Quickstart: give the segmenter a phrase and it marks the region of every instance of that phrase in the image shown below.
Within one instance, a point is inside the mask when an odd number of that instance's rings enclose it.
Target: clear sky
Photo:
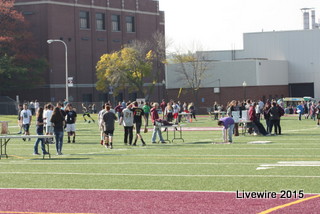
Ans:
[[[169,39],[171,44],[169,50],[174,51],[178,49],[185,49],[192,50],[194,46],[202,46],[202,50],[229,50],[233,48],[238,49],[243,49],[243,33],[267,31],[303,30],[303,16],[300,8],[315,8],[316,12],[316,22],[319,23],[320,11],[320,0],[159,0],[160,10],[165,11],[166,33],[166,38]]]

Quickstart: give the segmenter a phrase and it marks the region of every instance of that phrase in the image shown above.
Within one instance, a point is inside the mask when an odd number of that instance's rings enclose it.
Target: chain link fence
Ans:
[[[16,101],[6,96],[0,96],[0,115],[16,115],[18,111],[18,106]]]

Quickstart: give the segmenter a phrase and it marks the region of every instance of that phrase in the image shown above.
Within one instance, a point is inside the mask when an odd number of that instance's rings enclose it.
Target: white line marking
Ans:
[[[319,158],[320,156],[320,155],[182,155],[177,155],[157,154],[118,154],[119,156],[134,157],[169,157],[186,159],[190,158],[205,159],[217,157],[244,157],[259,157],[263,158],[264,157],[268,157],[273,158],[271,157],[278,158],[293,158],[297,157],[302,158],[309,158],[307,159],[315,158]],[[111,152],[104,149],[105,150],[101,152],[91,153],[92,155],[99,154],[97,155],[109,154],[113,157]],[[70,157],[80,155],[88,155],[88,153],[84,154],[78,154],[64,154],[63,157],[67,156]],[[0,165],[7,162],[1,162],[0,160]],[[31,156],[33,155],[28,155]]]
[[[319,167],[320,165],[320,161],[284,161],[274,164],[260,164],[260,166],[255,170],[260,170],[273,168],[278,167]]]
[[[22,174],[43,175],[71,175],[92,176],[133,176],[154,177],[257,177],[264,178],[262,177],[281,178],[320,178],[320,176],[309,176],[289,175],[193,175],[173,174],[135,174],[115,173],[75,173],[55,172],[0,172],[0,174]]]
[[[203,163],[183,162],[135,162],[105,162],[87,163],[71,162],[73,163],[67,162],[30,162],[20,161],[22,162],[15,161],[11,161],[13,162],[0,163],[0,165],[50,165],[250,165],[265,164],[263,163]]]
[[[272,157],[279,158],[277,157],[289,158],[293,158],[297,157],[302,158],[304,157],[309,159],[312,158],[319,158],[320,156],[320,155],[182,155],[176,155],[158,154],[121,154],[118,156],[135,157],[174,157],[186,159],[189,158],[201,158],[206,159],[212,157]],[[80,155],[78,154],[65,154],[61,157],[66,156],[70,157]],[[92,154],[108,154],[107,152],[111,152],[109,151],[102,151],[104,152],[98,152]],[[84,154],[80,154],[83,155],[88,155],[88,153]],[[111,157],[112,155],[112,153],[110,153]],[[4,162],[0,162],[0,164],[2,163]]]
[[[256,168],[256,170],[262,170],[274,168],[275,167],[260,167]]]
[[[0,188],[0,190],[25,190],[44,191],[89,191],[121,191],[140,192],[177,192],[196,193],[231,193],[233,194],[237,191],[216,191],[196,190],[166,190],[146,189],[73,189],[69,188],[63,189],[45,188],[47,189],[41,188]],[[305,195],[309,195],[320,194],[320,193],[304,193]],[[279,191],[277,194],[281,194]],[[260,191],[262,190],[258,190],[256,191]]]
[[[271,148],[260,148],[244,147],[240,148],[236,147],[230,148],[218,148],[213,147],[209,148],[205,148],[208,150],[213,150],[211,151],[218,150],[320,150],[320,148],[311,148],[313,147],[307,148],[279,148],[275,147]],[[152,149],[162,150],[162,148],[154,147],[147,147],[149,146],[143,147],[138,147],[130,148],[132,147],[124,148],[120,148],[124,146],[114,145],[117,147],[112,150],[112,151],[116,152],[117,151],[139,150]],[[23,150],[25,151],[30,150],[32,151],[29,146],[33,145],[33,142],[23,145],[12,145],[10,149],[11,150]],[[86,148],[63,148],[63,151],[88,151],[88,149]],[[203,150],[203,148],[179,148],[179,151],[186,150],[193,150],[191,151],[198,150]],[[100,148],[96,148],[105,151],[105,149],[101,146]],[[174,146],[179,144],[174,144],[176,145],[169,145],[170,146]],[[216,145],[224,145],[222,144],[213,144]],[[318,146],[319,144],[318,142],[317,144],[313,144]],[[89,154],[87,153],[80,153],[83,154]],[[310,145],[314,145],[312,144],[307,144]],[[25,148],[20,148],[23,147]]]
[[[252,141],[250,142],[246,143],[248,144],[269,144],[273,142],[270,141]]]
[[[235,191],[215,191],[197,190],[163,190],[149,189],[151,190],[145,189],[133,189],[135,190],[129,189],[72,189],[68,188],[64,189],[59,189],[49,188],[45,189],[41,188],[0,188],[0,190],[27,190],[46,191],[67,191],[65,190],[72,191],[121,191],[140,192],[177,192],[196,193],[235,193]],[[307,194],[318,194],[316,193],[304,193]]]
[[[308,164],[320,164],[320,161],[279,161],[281,162],[277,162],[283,164],[289,163],[302,164],[302,165],[307,163]]]
[[[318,166],[316,167],[320,166],[320,161],[291,161],[287,162],[279,162],[275,164],[263,164],[259,166],[266,167],[271,167],[284,166],[284,167],[291,166],[289,167],[294,166],[304,166],[302,167],[309,166]]]

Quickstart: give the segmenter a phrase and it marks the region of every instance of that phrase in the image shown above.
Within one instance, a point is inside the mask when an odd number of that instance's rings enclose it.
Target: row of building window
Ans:
[[[89,29],[90,27],[90,15],[88,11],[80,11],[80,28],[83,29]],[[96,30],[106,30],[106,24],[105,13],[96,13],[95,17],[96,19]],[[111,15],[111,30],[115,32],[121,31],[121,19],[120,15]],[[134,16],[127,16],[125,17],[126,27],[126,32],[135,32],[135,20]]]

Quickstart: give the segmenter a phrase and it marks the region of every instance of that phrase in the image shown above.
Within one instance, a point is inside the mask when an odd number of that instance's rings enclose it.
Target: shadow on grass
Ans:
[[[83,137],[92,136],[99,137],[99,135],[97,134],[91,134],[83,133],[84,131],[80,131],[83,132],[80,134],[77,133],[77,137]],[[90,130],[88,132],[92,133]]]
[[[101,145],[100,142],[101,141],[97,142],[80,142],[72,143],[69,145]]]
[[[185,143],[183,144],[188,144],[191,145],[189,144],[203,145],[212,144],[213,141],[209,141],[211,142],[192,142]],[[181,145],[183,145],[182,143]]]
[[[44,159],[42,157],[40,158],[29,159],[32,161],[46,160],[47,161],[54,161],[69,160],[87,160],[91,158],[66,158],[68,157],[63,158],[59,158],[51,156],[51,158],[47,157]]]
[[[277,137],[283,136],[285,137],[289,137],[304,136],[317,136],[318,138],[319,134],[315,133],[314,134],[308,133],[285,133],[280,135],[274,136]]]

